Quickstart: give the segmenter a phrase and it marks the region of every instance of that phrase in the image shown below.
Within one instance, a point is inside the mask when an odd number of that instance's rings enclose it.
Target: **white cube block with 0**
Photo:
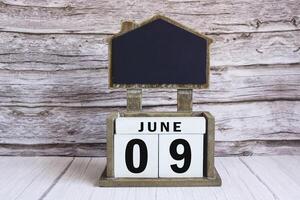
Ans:
[[[203,142],[203,134],[175,134],[177,135],[169,134],[164,135],[160,135],[159,140],[159,177],[165,177],[163,178],[172,177],[203,177],[203,149],[204,151]]]
[[[123,135],[119,134],[115,134],[114,139],[114,166],[115,177],[128,177],[132,178],[137,177],[154,178],[158,178],[158,135],[148,135],[130,134]]]

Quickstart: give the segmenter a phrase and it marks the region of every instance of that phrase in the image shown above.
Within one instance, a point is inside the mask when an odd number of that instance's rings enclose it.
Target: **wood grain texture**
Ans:
[[[279,167],[283,173],[287,174],[289,178],[290,178],[300,186],[300,175],[298,165],[300,164],[300,160],[299,157],[295,156],[281,156],[279,157],[273,156],[270,157],[270,162],[273,163]]]
[[[54,143],[50,144],[46,143],[38,144],[21,144],[23,143],[14,144],[10,143],[0,144],[0,155],[3,156],[37,156],[41,155],[46,156],[85,156],[83,157],[89,156],[102,157],[106,156],[106,144],[104,143],[63,143]]]
[[[44,195],[44,199],[70,199],[68,198],[77,199],[89,199],[89,196],[91,196],[91,190],[98,189],[102,190],[97,186],[97,179],[101,173],[104,169],[106,163],[104,158],[75,158],[68,170],[64,174],[54,186],[48,193]],[[106,193],[104,191],[103,196],[101,194],[101,199],[109,199]]]
[[[202,199],[215,200],[234,200],[243,199],[250,200],[254,199],[261,200],[272,200],[276,199],[281,200],[297,199],[299,196],[299,185],[289,177],[299,169],[299,156],[293,156],[286,157],[277,156],[275,157],[258,157],[243,159],[245,158],[216,158],[216,166],[219,171],[223,181],[222,187],[180,187],[158,188],[146,188],[140,187],[136,188],[132,187],[126,188],[110,188],[96,187],[97,183],[97,179],[103,170],[105,163],[105,159],[101,158],[75,158],[72,164],[52,189],[45,195],[45,199],[108,199],[156,199],[161,200],[165,199],[190,200]],[[290,173],[284,174],[284,172],[292,167],[289,165],[277,165],[277,163],[285,163],[288,161],[293,162],[295,165]],[[260,165],[264,164],[262,168],[256,167],[256,159]],[[282,186],[279,183],[290,183]],[[266,168],[268,172],[265,174]]]
[[[88,107],[84,108],[80,107],[40,107],[30,108],[9,106],[0,108],[3,118],[1,125],[1,135],[2,143],[21,144],[28,144],[28,152],[32,152],[31,149],[36,150],[45,156],[46,151],[35,149],[30,145],[39,144],[45,144],[45,148],[49,148],[60,155],[89,155],[84,151],[96,148],[95,151],[91,151],[91,155],[104,155],[94,143],[105,143],[106,124],[105,120],[109,112],[120,110],[118,107]],[[299,137],[300,127],[298,110],[300,106],[299,101],[273,101],[269,102],[257,102],[217,104],[198,104],[194,105],[194,110],[208,110],[216,117],[216,141],[227,141],[228,143],[217,145],[216,150],[216,154],[221,155],[231,154],[238,155],[261,154],[266,153],[270,154],[279,153],[285,154],[290,153],[296,154],[299,153]],[[293,139],[295,149],[283,145],[282,149],[272,152],[272,148],[266,144],[271,144],[273,140],[278,141],[283,139],[288,141]],[[157,107],[146,107],[145,111],[176,111],[176,106],[159,106]],[[53,150],[53,145],[49,147],[47,144],[70,144],[79,143],[78,151],[74,150],[70,151],[71,147],[67,145],[65,154],[61,146],[57,145],[57,150]],[[86,143],[85,149],[81,150],[80,143]],[[269,143],[259,143],[260,140],[271,140]],[[251,146],[257,146],[260,148],[251,150]],[[6,151],[1,152],[7,154],[7,149],[9,146],[5,145]],[[17,154],[12,145],[12,153]],[[26,150],[26,145],[22,146]],[[73,144],[73,148],[78,147]],[[241,144],[239,141],[245,141]],[[48,151],[52,155],[54,154]],[[232,143],[228,142],[235,141]]]
[[[67,168],[68,164],[72,161],[72,158],[43,157],[25,157],[1,157],[0,162],[0,170],[1,168],[0,181],[1,189],[0,193],[0,197],[4,199],[39,199],[48,189],[55,181],[59,176],[63,170]]]
[[[72,143],[36,144],[30,145],[32,144],[0,144],[0,150],[1,156],[36,156],[40,155],[47,156],[81,156],[106,157],[106,143],[76,143]],[[300,155],[300,144],[299,140],[262,140],[258,139],[256,140],[234,141],[217,141],[215,145],[215,156],[238,156],[269,155]]]
[[[107,68],[108,52],[108,38],[112,35],[107,35],[57,34],[33,34],[9,33],[0,31],[0,42],[1,46],[0,53],[0,69],[3,69],[52,71],[76,69],[87,69]],[[300,30],[296,31],[243,33],[209,35],[214,41],[211,45],[211,66],[231,66],[261,64],[287,64],[300,62]]]
[[[126,105],[126,91],[121,89],[113,90],[108,90],[107,73],[107,69],[88,69],[86,70],[67,70],[46,72],[36,71],[0,70],[0,105],[5,106],[28,106],[32,107],[45,106],[66,106],[70,107],[75,106],[87,107],[91,106],[112,107]],[[210,88],[201,90],[194,90],[193,99],[193,103],[210,103],[233,102],[258,101],[290,100],[294,101],[300,99],[300,63],[293,65],[274,65],[270,66],[258,65],[241,67],[239,66],[225,66],[221,68],[212,68]],[[176,90],[143,90],[143,99],[142,101],[144,106],[155,105],[172,105],[176,104]]]
[[[121,110],[118,108],[110,108],[92,107],[88,108],[74,107],[38,107],[34,108],[16,107],[0,107],[1,115],[2,113],[1,131],[2,143],[19,143],[21,140],[23,144],[62,143],[94,143],[105,142],[106,124],[105,120],[109,112]],[[194,105],[194,110],[201,111],[209,110],[216,120],[216,141],[233,141],[259,139],[263,140],[268,139],[279,140],[283,138],[286,140],[290,139],[295,140],[299,139],[300,125],[298,112],[300,103],[296,101],[276,101],[272,102],[261,102],[239,103],[217,104],[198,104]],[[146,107],[144,111],[176,111],[176,107],[162,106],[156,107]],[[285,111],[279,112],[281,110]]]
[[[254,199],[261,200],[290,200],[299,199],[299,178],[300,156],[282,156],[236,157],[216,158],[216,166],[219,172],[223,182],[222,187],[191,187],[147,188],[143,187],[135,188],[108,188],[98,187],[98,179],[105,167],[106,162],[105,158],[70,158],[48,157],[9,157],[5,156],[0,158],[0,184],[1,186],[0,197],[7,200],[16,199],[44,199],[48,200],[65,199],[96,199],[111,200],[128,199],[163,200],[167,199],[186,200],[208,199],[209,200],[237,200],[241,199],[250,200]]]
[[[300,9],[297,1],[289,0],[290,1],[262,0],[257,1],[243,0],[237,2],[228,0],[224,1],[218,1],[206,0],[202,1],[194,0],[190,1],[182,0],[169,0],[165,1],[155,0],[150,1],[144,0],[108,1],[92,0],[84,3],[80,0],[44,2],[40,2],[33,0],[4,0],[0,6],[1,19],[0,26],[2,31],[36,33],[116,33],[119,29],[120,20],[135,20],[139,22],[154,15],[156,13],[164,14],[183,24],[203,32],[225,33],[236,32],[255,32],[278,31],[287,30],[285,31],[299,30],[299,17]]]
[[[5,0],[0,3],[0,155],[62,155],[101,156],[105,155],[105,146],[106,116],[113,111],[125,110],[126,102],[126,90],[108,90],[108,47],[107,38],[119,31],[121,20],[135,20],[139,23],[157,13],[165,15],[195,30],[206,34],[214,39],[211,50],[211,64],[210,89],[193,90],[194,111],[210,111],[216,117],[216,155],[289,154],[300,154],[300,114],[300,31],[299,26],[300,8],[297,1],[270,0],[262,1],[239,0],[241,1],[186,0],[152,1],[141,0],[133,1],[105,1],[93,0],[86,2],[78,0],[65,1]],[[176,111],[176,90],[143,90],[143,107],[148,111]]]
[[[292,174],[295,173],[295,169],[291,169],[291,164],[286,162],[287,167],[283,167],[283,166],[277,163],[281,159],[276,157],[272,159],[271,157],[265,159],[257,157],[250,158],[241,158],[241,160],[255,176],[259,178],[263,184],[267,186],[272,193],[275,199],[285,199],[289,200],[300,199],[300,194],[299,192],[300,188],[299,181],[295,176],[291,177]],[[295,157],[295,161],[299,163],[299,158]],[[288,169],[291,171],[287,172],[287,170]],[[268,168],[265,167],[272,166]]]

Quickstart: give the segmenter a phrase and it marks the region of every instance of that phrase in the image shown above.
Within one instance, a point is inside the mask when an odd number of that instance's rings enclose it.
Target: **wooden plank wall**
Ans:
[[[120,21],[131,19],[141,22],[155,14],[163,14],[189,27],[206,34],[214,39],[211,51],[211,88],[194,92],[194,110],[209,110],[216,118],[216,155],[286,154],[300,154],[300,8],[298,0],[200,0],[113,0],[109,1],[95,0],[86,1],[76,0],[45,1],[29,0],[1,0],[0,5],[0,155],[60,155],[101,156],[105,155],[105,118],[110,111],[124,110],[126,93],[122,90],[108,90],[107,77],[108,55],[107,38],[120,30]],[[148,111],[176,111],[176,90],[144,90],[143,107]]]

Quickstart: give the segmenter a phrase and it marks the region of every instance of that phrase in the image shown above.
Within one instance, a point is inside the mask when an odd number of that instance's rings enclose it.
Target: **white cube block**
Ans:
[[[186,135],[179,134],[173,135],[170,134],[166,135],[159,135],[159,177],[203,177],[203,149],[204,151],[203,142],[203,134],[192,134]]]
[[[141,135],[137,134],[127,135],[122,135],[114,134],[114,169],[115,177],[125,177],[132,178],[136,177],[143,178],[141,177],[148,178],[158,178],[158,135]]]
[[[185,134],[197,134],[206,132],[206,119],[203,117],[121,117],[116,119],[116,124],[115,130],[116,134],[127,134],[138,133],[143,134],[145,133],[150,134],[154,134],[169,133],[174,134],[178,133]]]

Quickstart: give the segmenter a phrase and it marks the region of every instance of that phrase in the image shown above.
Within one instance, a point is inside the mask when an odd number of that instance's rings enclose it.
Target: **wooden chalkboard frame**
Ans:
[[[212,39],[181,24],[165,16],[161,15],[156,15],[151,18],[139,24],[134,23],[134,27],[131,27],[130,29],[122,27],[122,30],[108,39],[109,48],[108,53],[109,51],[109,77],[108,79],[109,83],[109,88],[130,88],[134,89],[145,88],[160,88],[181,89],[197,89],[208,88],[209,86],[209,79],[210,71],[209,73],[210,65],[210,45],[213,41]],[[115,38],[134,30],[158,19],[162,19],[178,27],[194,34],[206,40],[207,44],[206,58],[206,83],[202,84],[116,84],[112,82],[112,40]]]

